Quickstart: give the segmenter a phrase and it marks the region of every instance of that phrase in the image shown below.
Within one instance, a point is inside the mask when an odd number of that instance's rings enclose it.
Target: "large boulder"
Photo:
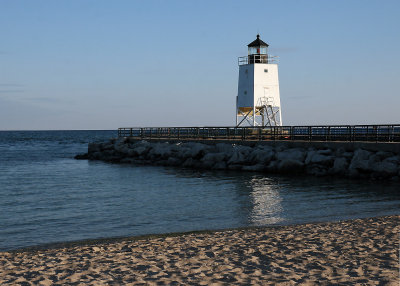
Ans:
[[[330,170],[326,167],[322,165],[314,164],[312,164],[306,167],[306,169],[307,173],[311,175],[317,176],[319,177],[328,175],[329,171]]]
[[[266,149],[256,148],[250,153],[249,158],[250,162],[257,164],[267,164],[274,158],[275,154],[275,152],[271,149]]]
[[[118,152],[121,153],[126,153],[128,152],[128,148],[127,139],[128,138],[122,137],[114,141],[113,145],[113,149]]]
[[[393,157],[393,153],[384,151],[379,151],[374,154],[377,156],[378,156],[380,160],[383,160],[390,157]]]
[[[391,177],[397,175],[398,169],[397,163],[396,165],[395,163],[388,161],[384,161],[382,162],[377,162],[377,163],[373,165],[372,170],[373,172],[378,174],[378,175],[386,178],[387,177]]]
[[[372,153],[369,151],[361,149],[357,149],[354,153],[353,158],[355,160],[368,160]]]
[[[354,155],[351,161],[349,168],[349,170],[356,170],[359,172],[368,172],[371,170],[370,167],[369,159],[371,155],[371,152],[361,149],[357,149],[354,153]]]
[[[332,154],[332,150],[330,149],[321,149],[323,150],[318,150],[317,153],[321,155],[330,155]]]
[[[131,150],[127,144],[117,144],[119,145],[114,145],[114,150],[122,154],[129,155],[130,151]]]
[[[148,156],[153,159],[159,159],[159,158],[167,160],[171,155],[172,154],[171,149],[172,149],[172,145],[168,143],[155,143],[157,144],[153,144],[153,146],[151,150],[149,151]]]
[[[227,165],[225,161],[219,161],[221,162],[216,162],[214,166],[213,165],[212,169],[217,170],[225,170],[227,169]]]
[[[219,162],[220,162],[224,161],[227,157],[225,153],[207,153],[202,157],[201,162],[206,163],[206,162],[210,162],[212,164]]]
[[[333,167],[328,171],[333,174],[345,174],[348,168],[349,164],[348,160],[346,158],[342,157],[339,157],[334,159]]]
[[[187,158],[182,164],[183,167],[190,168],[195,166],[196,162],[193,158]]]
[[[234,146],[233,148],[232,144],[220,143],[219,143],[215,145],[216,151],[216,152],[223,153],[230,157],[233,153]]]
[[[273,160],[271,161],[270,161],[266,167],[266,170],[270,172],[277,172],[278,170],[278,161],[274,160]]]
[[[280,161],[284,161],[288,160],[293,161],[304,162],[305,156],[306,158],[306,153],[304,149],[296,148],[293,148],[284,150],[281,151],[276,153],[275,155],[276,159]]]
[[[384,162],[390,162],[397,165],[400,165],[400,157],[398,156],[393,156],[389,157],[388,156],[385,160],[384,158]]]
[[[248,165],[250,161],[250,157],[249,154],[251,153],[252,149],[252,148],[247,146],[236,145],[233,149],[233,153],[229,160],[228,159],[228,164],[231,165],[241,164],[242,165]]]
[[[318,151],[308,151],[307,156],[305,160],[305,164],[308,165],[317,164],[319,165],[330,166],[333,164],[334,156],[330,155],[325,155],[323,152],[322,154]]]
[[[183,148],[179,156],[186,159],[187,158],[200,159],[210,148],[208,145],[194,142],[189,142],[181,145]]]
[[[281,171],[282,172],[300,172],[304,171],[304,163],[298,160],[292,159],[285,159],[278,162],[277,170]]]
[[[90,154],[101,151],[101,147],[100,149],[101,144],[95,143],[89,143],[88,146],[88,153]]]
[[[152,148],[150,143],[146,142],[142,142],[138,144],[135,144],[133,149],[131,149],[130,154],[136,156],[143,156],[147,154],[151,148]]]

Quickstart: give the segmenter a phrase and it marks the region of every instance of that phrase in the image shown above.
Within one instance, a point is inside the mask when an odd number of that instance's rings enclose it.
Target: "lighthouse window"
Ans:
[[[268,69],[264,69],[264,72],[267,73],[268,71]]]
[[[244,95],[247,95],[247,91],[244,91]]]

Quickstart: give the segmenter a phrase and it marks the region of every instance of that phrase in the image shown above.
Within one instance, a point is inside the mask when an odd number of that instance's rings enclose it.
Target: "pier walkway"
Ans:
[[[319,141],[332,142],[336,141],[345,142],[371,142],[400,143],[400,124],[396,125],[341,125],[319,126],[285,126],[251,127],[141,127],[118,128],[118,137],[131,137],[139,139],[162,139],[179,140],[202,141],[208,140],[251,141]]]

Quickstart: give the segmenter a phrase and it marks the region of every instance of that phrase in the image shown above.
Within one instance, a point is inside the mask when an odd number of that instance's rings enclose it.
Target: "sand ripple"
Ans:
[[[333,223],[309,224],[292,226],[193,233],[175,236],[155,236],[139,239],[133,238],[76,245],[72,244],[62,247],[40,250],[29,250],[0,253],[0,285],[7,285],[230,285],[234,284],[241,285],[298,285],[333,284],[399,285],[399,246],[400,216],[388,216],[377,218],[362,219]]]

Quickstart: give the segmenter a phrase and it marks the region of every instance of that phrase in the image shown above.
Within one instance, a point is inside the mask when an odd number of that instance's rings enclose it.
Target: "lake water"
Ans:
[[[166,167],[122,165],[73,159],[74,155],[86,152],[88,142],[104,140],[117,135],[115,131],[32,131],[10,132],[2,131],[0,135],[0,251],[48,243],[86,239],[198,230],[328,221],[395,214],[400,214],[400,184],[393,182],[369,182],[342,180],[325,178],[278,176],[260,173],[216,171],[203,171]]]

